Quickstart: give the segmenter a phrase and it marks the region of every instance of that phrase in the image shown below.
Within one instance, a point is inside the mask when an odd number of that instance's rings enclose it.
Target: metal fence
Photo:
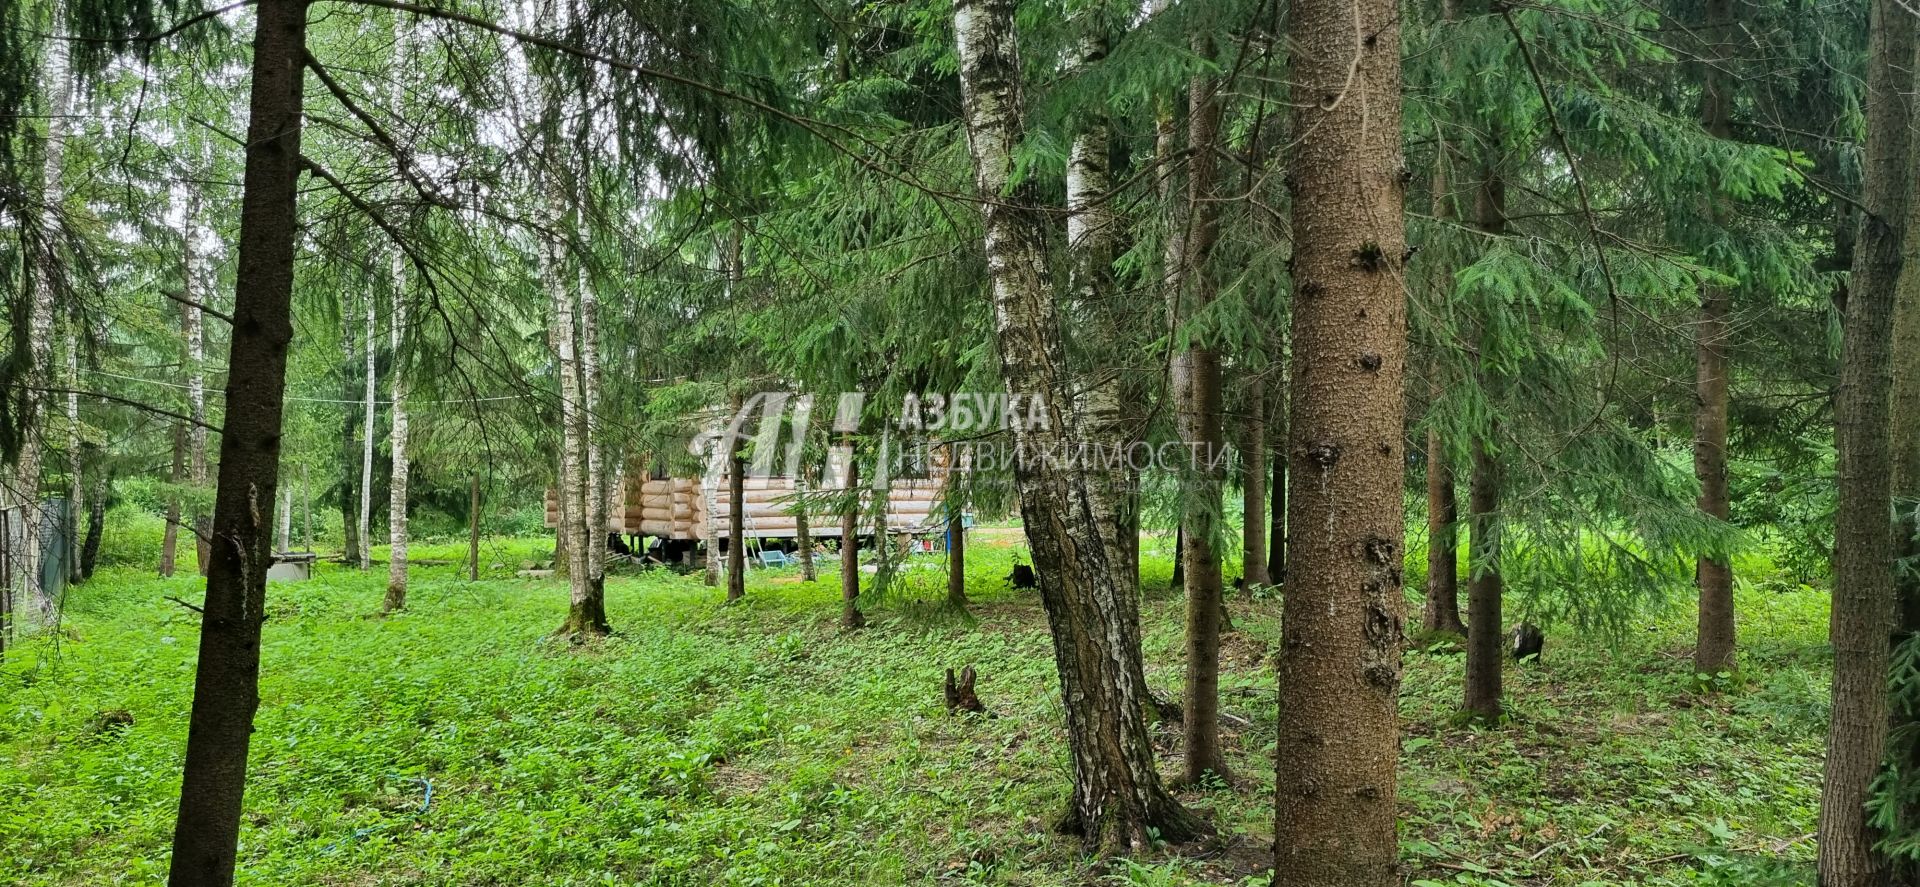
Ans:
[[[32,540],[28,538],[27,505],[0,509],[0,636],[9,639],[16,631],[50,623],[57,612],[71,573],[72,538],[75,529],[68,499],[55,498],[42,501]]]

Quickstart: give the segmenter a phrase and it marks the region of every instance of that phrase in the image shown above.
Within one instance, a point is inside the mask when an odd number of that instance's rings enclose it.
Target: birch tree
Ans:
[[[189,452],[189,478],[195,491],[206,491],[209,479],[208,434],[206,387],[205,333],[202,306],[208,304],[214,288],[209,252],[213,244],[202,224],[204,201],[196,190],[191,192],[185,219],[186,244],[186,281],[187,303],[184,307],[183,318],[187,348],[187,377]],[[211,556],[210,546],[212,521],[202,506],[195,504],[191,527],[195,538],[198,571],[203,577],[209,575]]]
[[[365,295],[364,353],[363,439],[359,499],[358,537],[362,540],[359,569],[370,570],[372,541],[371,526],[373,468],[375,452],[375,420],[377,408],[377,373],[376,369],[377,333],[376,299],[370,290]]]
[[[606,634],[606,620],[593,593],[589,570],[588,487],[587,445],[583,435],[584,423],[576,321],[578,305],[565,270],[561,244],[549,241],[544,244],[543,278],[550,300],[548,334],[559,382],[561,464],[558,494],[562,499],[560,532],[567,538],[566,550],[569,590],[569,613],[558,633],[568,635]]]
[[[390,435],[391,471],[389,505],[389,569],[383,611],[392,612],[405,608],[408,588],[408,490],[409,486],[407,389],[408,383],[403,368],[403,343],[407,321],[406,287],[407,277],[404,256],[397,249],[392,253],[390,274],[392,293],[389,342],[390,356],[389,388],[391,393],[390,418]]]
[[[580,344],[579,358],[582,394],[582,421],[587,464],[586,505],[586,563],[589,596],[595,600],[604,600],[609,515],[610,479],[601,422],[601,375],[599,351],[599,310],[597,294],[584,266],[579,276]]]
[[[1147,701],[1136,603],[1126,568],[1113,557],[1123,547],[1080,491],[1090,482],[1082,465],[1033,458],[1016,460],[1013,474],[1053,639],[1056,666],[1061,682],[1073,775],[1072,800],[1061,827],[1106,852],[1139,852],[1147,847],[1153,829],[1165,840],[1186,840],[1208,828],[1161,787],[1143,714]],[[991,282],[997,358],[1010,398],[1022,403],[1038,402],[1045,416],[1040,424],[1014,423],[1013,440],[1025,453],[1070,452],[1085,438],[1084,420],[1075,410],[1044,253],[1046,220],[1033,179],[1014,177],[1014,151],[1023,137],[1021,76],[1011,0],[957,0],[954,15],[966,133],[984,225],[984,244]]]

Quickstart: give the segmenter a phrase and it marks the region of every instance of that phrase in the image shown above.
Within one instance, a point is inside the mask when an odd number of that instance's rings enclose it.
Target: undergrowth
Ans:
[[[1033,596],[1005,588],[1017,531],[983,530],[972,549],[971,614],[946,609],[939,556],[913,561],[857,634],[837,630],[837,582],[799,583],[796,570],[754,571],[745,606],[728,607],[694,575],[622,573],[609,582],[608,611],[619,635],[581,647],[548,636],[565,615],[565,590],[555,581],[512,578],[521,561],[541,557],[543,542],[490,542],[480,583],[459,575],[463,546],[419,547],[413,587],[407,612],[376,619],[384,577],[324,564],[314,581],[272,586],[241,850],[241,883],[283,885],[1263,884],[1270,851],[1275,707],[1270,646],[1277,636],[1278,600],[1235,600],[1221,683],[1235,787],[1181,796],[1221,826],[1222,839],[1096,867],[1046,825],[1065,803],[1068,773],[1046,625]],[[1811,856],[1829,664],[1824,594],[1753,587],[1740,593],[1743,670],[1714,687],[1695,682],[1686,656],[1692,613],[1677,610],[1623,639],[1582,638],[1551,627],[1543,660],[1508,668],[1509,721],[1497,728],[1454,727],[1463,658],[1452,643],[1408,651],[1403,699],[1402,856],[1413,885],[1766,885],[1802,883]],[[195,600],[200,582],[113,569],[70,594],[63,627],[10,650],[0,678],[0,882],[33,885],[152,884],[164,879],[191,690],[198,615],[168,597]],[[1167,545],[1150,542],[1144,622],[1151,683],[1171,695],[1180,687],[1181,601],[1165,590]],[[941,671],[973,664],[991,718],[948,718],[941,707]],[[1162,724],[1155,735],[1171,772],[1178,730]]]

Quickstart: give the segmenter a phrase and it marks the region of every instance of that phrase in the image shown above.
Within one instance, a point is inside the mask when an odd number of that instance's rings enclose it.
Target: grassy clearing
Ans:
[[[802,584],[794,571],[754,572],[745,606],[725,607],[697,578],[657,572],[610,581],[608,608],[620,636],[582,648],[545,637],[565,615],[559,584],[510,578],[537,543],[491,542],[482,563],[505,568],[470,584],[451,565],[418,568],[408,613],[374,619],[385,577],[326,566],[313,582],[273,587],[242,852],[242,883],[282,885],[608,885],[1262,883],[1270,839],[1275,709],[1269,645],[1277,635],[1277,601],[1237,602],[1225,657],[1225,708],[1254,726],[1228,731],[1235,787],[1185,796],[1222,826],[1223,840],[1095,870],[1044,827],[1064,802],[1067,774],[1045,622],[1033,597],[1003,590],[1018,532],[982,529],[974,550],[972,618],[938,607],[945,583],[936,566],[912,572],[873,613],[874,627],[849,636],[835,629],[837,584]],[[1812,851],[1828,667],[1824,594],[1746,590],[1740,598],[1744,671],[1717,695],[1695,686],[1685,654],[1693,615],[1677,611],[1618,643],[1550,631],[1546,660],[1508,670],[1513,723],[1496,730],[1453,727],[1463,657],[1442,647],[1407,654],[1401,850],[1413,883],[1478,885],[1799,884]],[[72,594],[64,632],[17,648],[0,674],[0,882],[36,885],[143,884],[163,878],[188,710],[196,616],[165,597],[196,598],[198,581],[112,572]],[[1150,679],[1163,692],[1179,688],[1180,600],[1160,591],[1144,605]],[[941,669],[974,663],[992,719],[948,719],[940,708]],[[1165,589],[1165,544],[1149,545],[1148,588]],[[460,560],[463,546],[415,549],[416,558]],[[108,711],[127,711],[131,727],[102,726]],[[1176,755],[1177,730],[1163,729],[1162,753]]]

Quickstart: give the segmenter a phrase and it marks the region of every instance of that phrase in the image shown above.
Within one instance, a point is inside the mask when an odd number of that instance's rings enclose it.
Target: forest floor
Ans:
[[[325,565],[313,581],[270,588],[260,708],[251,762],[239,881],[255,885],[1263,884],[1270,851],[1276,706],[1270,646],[1278,631],[1277,600],[1236,601],[1224,658],[1224,710],[1252,726],[1226,728],[1235,784],[1182,796],[1219,825],[1222,839],[1096,866],[1045,827],[1064,806],[1067,766],[1049,641],[1035,596],[1004,587],[1017,533],[984,531],[972,547],[971,617],[945,609],[939,556],[917,560],[854,635],[837,629],[837,582],[800,583],[795,570],[753,572],[745,605],[728,607],[699,578],[660,571],[611,579],[607,609],[619,635],[580,647],[548,636],[565,612],[559,583],[511,578],[538,541],[492,542],[485,558],[503,567],[472,584],[444,565],[416,568],[407,612],[375,618],[386,576]],[[1544,660],[1507,668],[1512,721],[1494,730],[1454,726],[1464,660],[1444,647],[1407,653],[1401,781],[1401,852],[1412,885],[1804,884],[1815,824],[1829,664],[1824,593],[1746,588],[1739,595],[1743,671],[1712,693],[1693,680],[1687,656],[1693,616],[1686,606],[1613,640],[1550,627]],[[12,648],[0,674],[0,884],[152,884],[164,878],[190,700],[198,617],[168,596],[196,600],[199,582],[110,571],[70,594],[62,630]],[[1167,592],[1167,546],[1149,544],[1144,621],[1150,682],[1169,696],[1180,687],[1181,601]],[[991,718],[945,716],[942,669],[973,664]],[[1164,770],[1174,772],[1178,728],[1160,726]],[[419,547],[414,556],[459,562],[464,547]]]

